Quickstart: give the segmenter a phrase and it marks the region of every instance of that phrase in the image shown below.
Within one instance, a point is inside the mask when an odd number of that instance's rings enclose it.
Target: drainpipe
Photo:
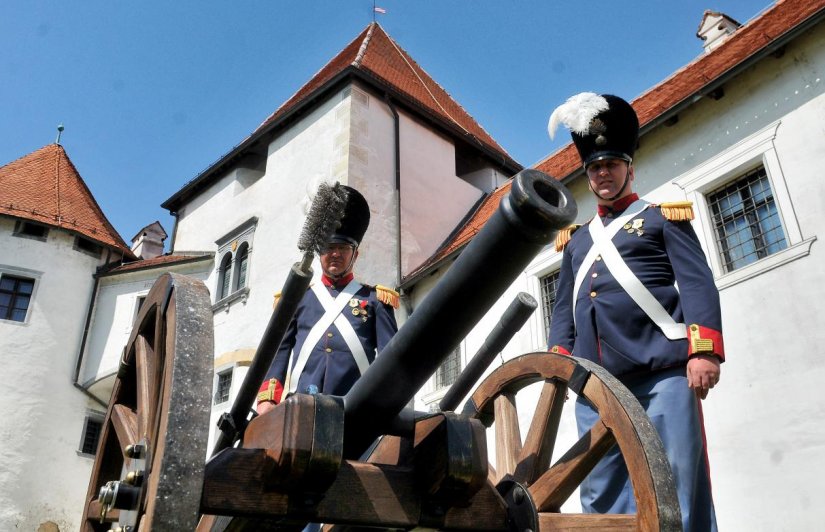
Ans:
[[[169,254],[171,254],[174,248],[178,226],[179,217],[178,212],[170,211],[170,215],[174,218],[173,231],[170,243]]]
[[[405,313],[409,316],[412,312],[411,302],[407,293],[400,289],[402,278],[402,262],[401,199],[400,144],[400,118],[398,113],[390,98],[389,94],[385,92],[384,99],[390,110],[393,116],[394,122],[394,166],[395,184],[394,197],[396,216],[396,256],[397,260],[396,277],[396,288],[398,288],[401,294],[400,298],[405,308]]]
[[[78,382],[82,362],[91,322],[94,306],[97,299],[97,294],[99,286],[99,272],[94,275],[94,283],[89,303],[80,346],[77,358],[75,370],[72,382],[73,386],[105,408],[108,408],[108,405],[95,396]]]

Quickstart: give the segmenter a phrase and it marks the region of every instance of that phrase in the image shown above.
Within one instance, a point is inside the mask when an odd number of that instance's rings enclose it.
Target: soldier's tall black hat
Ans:
[[[353,245],[357,247],[360,243],[368,227],[370,219],[370,212],[368,204],[363,195],[352,187],[342,185],[347,192],[347,202],[344,208],[344,213],[341,221],[341,225],[335,232],[329,241],[332,243],[345,243]]]
[[[591,163],[602,159],[619,158],[631,163],[638,142],[639,128],[638,117],[630,104],[621,98],[613,95],[600,95],[593,93],[581,93],[570,98],[552,113],[548,126],[548,130],[552,139],[559,123],[564,124],[570,131],[574,143],[585,167]]]

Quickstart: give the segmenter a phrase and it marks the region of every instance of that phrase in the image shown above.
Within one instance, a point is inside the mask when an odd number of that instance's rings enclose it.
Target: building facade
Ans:
[[[635,189],[647,202],[693,201],[694,225],[720,290],[727,359],[720,384],[703,404],[717,517],[721,530],[801,530],[817,528],[820,518],[810,496],[825,487],[825,471],[816,457],[825,441],[825,431],[819,422],[825,395],[818,383],[825,371],[821,360],[823,334],[818,324],[825,278],[821,242],[825,224],[817,211],[825,191],[818,169],[825,153],[821,125],[825,110],[825,3],[785,1],[776,4],[741,28],[722,15],[707,12],[700,29],[728,27],[728,33],[694,61],[632,101],[642,124],[641,137],[635,158]],[[543,304],[505,351],[504,360],[525,352],[545,350],[561,254],[548,245],[461,345],[462,363],[480,346],[489,330],[518,291],[527,291]],[[595,201],[572,143],[538,163],[537,168],[566,183],[579,204],[579,223],[585,223],[595,214]],[[489,206],[508,191],[507,185],[492,194],[428,265],[408,279],[413,294],[424,296],[465,243],[464,235],[476,231],[488,218]],[[557,450],[566,450],[577,437],[572,412],[564,412]],[[523,431],[529,426],[536,394],[527,393],[518,407]],[[444,392],[432,383],[420,396],[418,408],[429,408]],[[565,509],[576,511],[576,501],[570,500]],[[720,17],[709,25],[707,17]]]

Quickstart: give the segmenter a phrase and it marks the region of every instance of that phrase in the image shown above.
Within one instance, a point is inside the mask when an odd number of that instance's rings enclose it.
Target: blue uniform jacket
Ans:
[[[351,352],[335,325],[331,324],[311,352],[297,385],[296,392],[307,393],[310,385],[315,385],[320,394],[344,395],[361,375]],[[370,363],[396,333],[397,327],[393,308],[377,299],[375,287],[365,285],[352,296],[357,302],[355,307],[348,305],[340,312],[346,316],[359,338]],[[308,333],[326,311],[310,288],[302,299],[267,375],[266,380],[274,378],[283,386],[286,377],[288,361],[294,366]],[[341,290],[326,286],[333,298],[337,297]],[[353,309],[360,309],[358,316],[353,314]]]
[[[548,344],[552,352],[570,354],[596,362],[616,376],[686,364],[693,347],[686,339],[669,340],[621,287],[599,257],[593,263],[578,293],[574,296],[573,291],[576,274],[593,242],[586,224],[574,232],[564,250]],[[612,240],[626,264],[677,323],[695,324],[702,337],[714,341],[714,354],[724,357],[721,333],[721,315],[718,291],[696,235],[689,221],[672,222],[664,217],[659,207],[649,206],[615,235]],[[605,225],[622,212],[615,212],[602,219]],[[577,298],[575,325],[573,318],[573,297]]]

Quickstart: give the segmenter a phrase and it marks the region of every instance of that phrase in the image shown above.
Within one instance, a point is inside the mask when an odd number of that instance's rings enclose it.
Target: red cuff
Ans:
[[[567,349],[563,347],[558,345],[555,345],[548,349],[548,352],[558,354],[570,356],[571,354]]]
[[[724,346],[722,332],[696,324],[690,324],[688,327],[688,336],[689,344],[688,357],[701,354],[716,355],[723,361],[725,360]]]
[[[283,385],[274,377],[263,382],[260,388],[257,397],[257,404],[266,401],[271,401],[277,404],[280,402],[283,392]]]

